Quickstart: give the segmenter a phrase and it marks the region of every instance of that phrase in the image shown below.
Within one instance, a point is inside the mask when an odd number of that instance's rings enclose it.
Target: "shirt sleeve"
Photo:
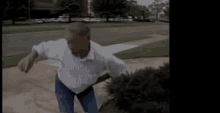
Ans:
[[[126,67],[124,61],[122,61],[122,60],[118,58],[113,55],[109,55],[112,56],[108,59],[107,64],[107,70],[110,76],[114,77],[119,76],[122,74],[125,74],[126,72]]]
[[[59,49],[59,43],[60,45],[59,41],[55,41],[51,40],[49,41],[43,42],[37,45],[34,45],[32,49],[32,50],[36,50],[38,53],[39,58],[55,58],[59,55],[57,54]]]
[[[45,42],[43,42],[37,45],[35,45],[32,47],[32,51],[35,50],[37,51],[39,59],[40,58],[48,58],[45,53],[44,48]]]

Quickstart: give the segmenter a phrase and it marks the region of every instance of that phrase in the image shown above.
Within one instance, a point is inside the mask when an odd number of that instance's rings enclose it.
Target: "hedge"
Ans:
[[[150,67],[146,67],[145,69],[141,69],[134,72],[135,73],[128,74],[130,73],[122,74],[121,76],[113,78],[108,82],[107,81],[103,89],[107,92],[108,96],[112,96],[112,99],[103,104],[99,110],[99,113],[149,113],[147,112],[154,113],[169,113],[170,111],[170,77],[170,64],[168,63],[164,63],[164,66],[160,66],[158,69]]]

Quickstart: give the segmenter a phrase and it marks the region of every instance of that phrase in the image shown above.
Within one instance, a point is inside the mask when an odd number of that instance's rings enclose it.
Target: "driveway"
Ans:
[[[3,34],[2,37],[2,47],[3,53],[2,57],[10,56],[15,55],[22,54],[26,53],[30,51],[33,45],[38,44],[43,41],[53,40],[61,38],[65,35],[64,31],[58,30],[60,31],[55,31],[35,32],[27,33],[7,34]],[[107,42],[116,40],[121,38],[125,38],[144,37],[149,36],[154,34],[161,35],[169,35],[169,25],[151,25],[149,26],[145,26],[129,27],[125,27],[105,28],[91,28],[91,39],[95,42]]]

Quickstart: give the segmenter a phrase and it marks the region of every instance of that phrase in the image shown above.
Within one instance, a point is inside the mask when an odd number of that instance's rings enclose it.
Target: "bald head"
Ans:
[[[88,26],[81,22],[75,22],[70,24],[66,27],[66,29],[65,30],[67,35],[66,36],[65,38],[68,40],[70,40],[78,36],[81,37],[87,36],[90,41],[90,28]]]

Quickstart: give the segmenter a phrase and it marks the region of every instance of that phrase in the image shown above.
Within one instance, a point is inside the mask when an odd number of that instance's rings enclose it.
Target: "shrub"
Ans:
[[[108,95],[113,97],[114,98],[110,100],[105,103],[100,109],[100,113],[113,113],[108,111],[112,110],[113,108],[115,113],[144,113],[148,112],[153,113],[168,113],[170,112],[169,108],[170,104],[170,78],[169,80],[170,74],[170,67],[169,63],[165,63],[164,66],[160,66],[159,69],[156,69],[151,67],[147,67],[143,69],[138,70],[133,73],[129,74],[130,73],[122,74],[121,76],[113,78],[110,81],[105,84],[104,89],[108,94]]]

